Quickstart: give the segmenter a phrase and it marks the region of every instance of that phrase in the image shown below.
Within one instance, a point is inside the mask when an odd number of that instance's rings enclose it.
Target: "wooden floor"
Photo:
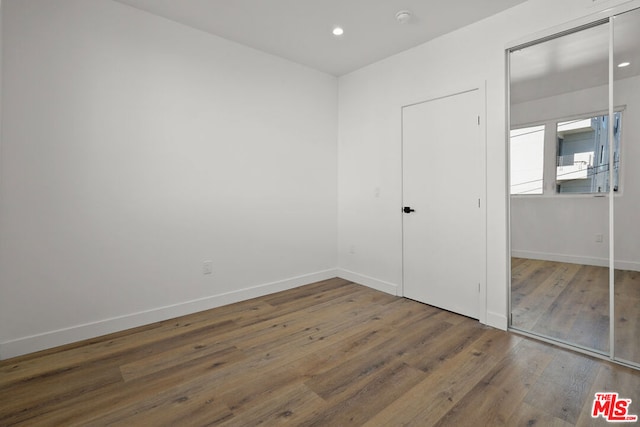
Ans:
[[[603,419],[593,420],[590,415],[595,392],[614,391],[633,401],[629,412],[640,415],[640,372],[481,325],[479,322],[422,304],[383,293],[339,279],[334,279],[65,347],[0,362],[0,425],[39,425],[197,426],[202,425],[240,426],[267,425],[337,426],[354,425],[381,426],[409,425],[422,426],[542,426],[607,425]]]
[[[512,325],[517,328],[545,336],[567,341],[585,347],[603,352],[609,352],[609,268],[603,267],[519,258],[512,258]],[[616,355],[627,361],[640,363],[640,273],[635,271],[615,270],[615,329]]]

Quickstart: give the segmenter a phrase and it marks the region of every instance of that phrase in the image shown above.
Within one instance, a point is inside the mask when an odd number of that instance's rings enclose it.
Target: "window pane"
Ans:
[[[544,143],[545,126],[544,125],[510,130],[510,152],[511,194],[543,194],[543,188]]]
[[[557,151],[556,188],[558,193],[597,193],[609,191],[609,145],[608,141],[609,133],[609,118],[607,114],[603,116],[590,117],[558,123],[557,128]],[[614,191],[618,191],[618,178],[620,127],[620,113],[614,113]]]

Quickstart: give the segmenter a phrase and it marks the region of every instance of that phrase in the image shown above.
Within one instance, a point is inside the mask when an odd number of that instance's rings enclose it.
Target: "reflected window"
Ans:
[[[609,191],[609,115],[602,115],[557,123],[556,192],[561,193],[600,193]],[[618,175],[620,160],[619,145],[620,147],[620,138],[621,112],[616,112],[612,123],[614,132],[614,163],[613,167],[614,191],[618,191]]]
[[[545,135],[545,125],[528,127],[511,130],[510,135],[511,194],[543,194],[543,188],[544,145]]]
[[[590,115],[570,120],[550,120],[540,125],[512,129],[510,135],[511,194],[516,195],[586,194],[609,193],[609,149],[609,115]],[[613,129],[613,191],[619,191],[620,148],[622,112],[614,112]],[[555,134],[551,132],[545,132],[545,128],[556,130]],[[550,183],[545,194],[544,182]],[[549,167],[545,170],[545,159]]]

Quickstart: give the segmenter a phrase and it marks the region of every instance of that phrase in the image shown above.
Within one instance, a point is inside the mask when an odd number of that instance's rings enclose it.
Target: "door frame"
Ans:
[[[480,323],[487,324],[487,263],[488,257],[487,222],[487,139],[486,112],[487,108],[486,89],[486,81],[482,80],[468,85],[459,85],[433,93],[426,94],[408,102],[402,103],[399,109],[400,135],[400,164],[401,204],[398,208],[401,224],[402,275],[399,292],[401,296],[405,297],[404,278],[404,266],[405,262],[404,243],[404,220],[405,214],[401,211],[404,205],[404,157],[403,114],[404,108],[470,92],[478,91],[478,114],[480,118],[479,132],[481,145],[480,150],[483,154],[480,159],[481,181],[480,197],[481,201],[480,211],[482,228],[480,237],[483,244],[483,253],[481,262],[480,281],[480,289],[478,301],[478,319]]]

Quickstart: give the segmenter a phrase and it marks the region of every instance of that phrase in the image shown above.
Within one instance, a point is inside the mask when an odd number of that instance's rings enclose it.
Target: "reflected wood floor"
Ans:
[[[640,415],[640,372],[485,326],[476,321],[417,302],[392,296],[340,279],[332,279],[291,290],[51,350],[0,362],[0,425],[109,425],[192,426],[207,425],[233,426],[270,425],[335,426],[356,425],[379,426],[407,425],[424,426],[543,426],[605,425],[604,419],[591,420],[590,412],[595,392],[610,390],[633,400],[631,412]]]
[[[546,336],[568,341],[589,348],[605,352],[609,352],[609,268],[603,267],[519,258],[512,258],[512,323],[514,327]],[[615,329],[616,355],[625,360],[640,363],[640,280],[640,272],[622,270],[615,270]]]

